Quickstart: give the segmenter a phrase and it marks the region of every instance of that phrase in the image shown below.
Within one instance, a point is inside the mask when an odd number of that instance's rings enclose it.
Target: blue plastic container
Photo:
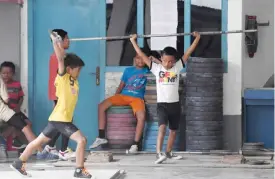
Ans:
[[[143,150],[145,151],[154,152],[156,151],[156,147],[158,132],[158,122],[157,122],[150,121],[146,122],[143,139]],[[175,142],[173,146],[173,151],[179,151],[180,149],[180,134],[178,131],[177,134]],[[169,134],[169,130],[167,126],[166,133],[163,144],[162,148],[163,152],[166,148]]]
[[[274,149],[274,88],[263,88],[259,89],[246,89],[244,92],[244,142],[263,142],[265,148]]]

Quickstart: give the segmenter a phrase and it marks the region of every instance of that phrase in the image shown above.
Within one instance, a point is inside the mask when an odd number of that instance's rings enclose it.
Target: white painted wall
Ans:
[[[224,115],[241,115],[241,107],[242,101],[241,103],[242,79],[242,58],[243,38],[243,34],[229,34],[228,37],[228,73],[224,75]],[[242,29],[243,25],[242,20],[242,6],[242,0],[228,0],[228,30],[237,30]]]
[[[21,109],[24,113],[28,114],[28,34],[27,23],[28,25],[27,12],[27,2],[29,1],[24,1],[23,7],[21,9],[21,56],[21,71],[20,69],[21,74],[20,75],[21,79],[21,84],[25,94],[24,102],[23,103]]]
[[[270,27],[258,27],[258,38],[259,40],[257,53],[255,54],[254,58],[249,58],[247,54],[246,48],[243,48],[243,84],[242,88],[259,88],[263,86],[271,75],[274,73],[274,14],[274,0],[265,0],[261,1],[257,0],[243,0],[243,27],[245,24],[245,15],[256,15],[258,22],[265,22],[270,21]]]

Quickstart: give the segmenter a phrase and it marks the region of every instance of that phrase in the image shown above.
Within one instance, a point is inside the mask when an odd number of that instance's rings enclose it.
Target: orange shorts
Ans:
[[[112,105],[117,106],[126,106],[128,105],[132,107],[134,114],[136,114],[136,112],[141,111],[145,111],[145,107],[144,100],[143,100],[139,98],[128,96],[120,94],[117,94],[107,99],[108,101],[112,103]]]

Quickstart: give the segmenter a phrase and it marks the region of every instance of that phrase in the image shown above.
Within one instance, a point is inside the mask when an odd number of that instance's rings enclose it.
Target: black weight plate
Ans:
[[[189,77],[202,77],[206,78],[209,77],[207,78],[216,77],[223,77],[223,76],[222,72],[221,74],[215,73],[194,73],[188,72],[190,73],[186,73],[186,78]]]
[[[219,97],[223,98],[223,92],[187,92],[186,95],[188,97]]]
[[[191,130],[198,131],[202,130],[209,131],[221,131],[219,130],[223,129],[222,125],[205,126],[190,126],[186,125],[186,130]]]
[[[223,63],[223,60],[219,58],[204,58],[192,57],[194,58],[190,58],[188,61],[189,64],[189,62],[194,63]]]
[[[208,141],[205,142],[201,141],[186,141],[186,147],[189,147],[190,145],[193,146],[200,146],[200,149],[210,149],[208,150],[221,149],[223,146],[223,142],[221,141],[210,142]]]
[[[187,80],[186,83],[186,87],[190,87],[188,86],[193,87],[191,86],[196,87],[223,87],[223,83],[215,81],[202,81],[198,82],[198,81]]]
[[[223,80],[223,77],[205,77],[191,76],[187,76],[186,80],[191,81],[198,81],[196,82],[205,81],[212,81],[215,82],[213,81],[217,82],[221,82],[222,84]]]
[[[187,122],[186,120],[186,125],[191,126],[221,126],[223,125],[223,121],[204,121],[206,120],[200,121],[194,121],[188,120]]]
[[[186,87],[185,90],[187,92],[223,92],[223,87],[221,86],[217,87]]]
[[[221,140],[222,142],[223,137],[221,136],[188,136],[187,135],[186,140],[193,141],[219,141]]]
[[[198,63],[188,62],[187,67],[190,68],[223,68],[223,63]]]
[[[189,116],[196,116],[194,117],[199,116],[211,117],[223,115],[223,111],[217,112],[203,112],[197,111],[195,112],[191,111],[187,111],[186,109],[186,115]]]
[[[188,68],[187,66],[186,72],[189,73],[187,72],[196,73],[223,73],[224,71],[224,69],[222,68],[213,68],[215,69],[207,68]]]
[[[199,107],[191,106],[186,106],[185,109],[187,111],[194,111],[195,114],[197,111],[206,112],[221,112],[223,111],[223,107],[221,106],[214,107],[212,106]]]
[[[189,68],[189,72],[196,72],[196,70],[200,70],[200,69],[204,70],[203,73],[205,72],[205,73],[209,72],[210,73],[217,72],[221,72],[221,74],[224,70],[223,65],[219,66],[209,66],[205,67],[207,66],[202,67],[204,66],[199,67],[194,65],[195,64],[190,64],[192,65],[188,65],[187,68],[188,70]]]
[[[186,108],[188,106],[203,107],[216,107],[223,106],[223,102],[222,101],[206,102],[202,102],[192,101],[188,100],[188,102],[186,99],[185,104]]]
[[[186,115],[185,119],[187,120],[185,121],[203,121],[201,120],[210,121],[223,121],[223,116],[221,113],[220,115],[210,116],[190,116]]]
[[[223,99],[219,97],[186,97],[186,101],[190,101],[201,102],[214,102],[221,101],[222,103]]]
[[[221,136],[223,135],[223,131],[221,130],[217,130],[215,131],[203,130],[204,129],[196,131],[192,130],[186,130],[186,138],[190,136]]]

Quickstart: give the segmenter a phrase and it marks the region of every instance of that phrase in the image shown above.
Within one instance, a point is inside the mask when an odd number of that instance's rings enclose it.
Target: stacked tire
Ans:
[[[143,150],[146,151],[155,152],[156,150],[156,145],[158,133],[158,126],[157,105],[157,101],[156,82],[155,76],[151,75],[151,74],[147,76],[147,83],[145,97],[146,117],[146,123],[144,131],[143,142]],[[179,151],[180,149],[182,140],[181,139],[181,130],[177,131],[177,135],[173,148],[174,151]],[[164,150],[167,145],[168,138],[169,134],[169,128],[167,127],[162,148],[163,148]],[[183,93],[182,92],[182,83],[183,81],[181,79],[180,83],[179,94]]]
[[[188,61],[187,67],[186,82],[186,99],[185,103],[186,125],[186,151],[203,151],[218,150],[222,149],[223,145],[223,138],[222,140],[223,132],[223,74],[224,68],[222,59],[204,58],[193,58]]]

